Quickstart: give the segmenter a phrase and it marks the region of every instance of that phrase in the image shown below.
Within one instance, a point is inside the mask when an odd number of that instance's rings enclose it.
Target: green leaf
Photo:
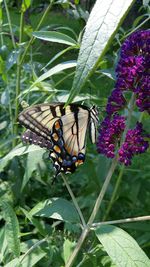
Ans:
[[[68,47],[65,49],[61,51],[54,55],[54,57],[52,57],[50,61],[42,68],[42,70],[46,68],[53,62],[57,59],[64,54],[69,51],[78,48],[75,46],[71,47]]]
[[[107,0],[109,1],[101,0],[102,1],[97,0],[92,10],[89,18],[87,23],[80,50],[77,63],[76,72],[73,83],[69,98],[68,99],[67,104],[71,102],[73,99],[79,92],[85,83],[88,78],[93,72],[104,55],[113,38],[116,31],[122,22],[125,16],[131,5],[135,1],[131,0],[120,0],[119,2],[116,0]]]
[[[108,254],[111,258],[114,263],[119,267],[124,267],[128,266],[137,267],[149,267],[150,265],[150,261],[144,252],[139,246],[137,243],[128,233],[121,229],[117,227],[110,225],[103,225],[105,226],[101,226],[95,230],[96,235],[99,240]]]
[[[4,157],[0,160],[0,172],[3,171],[3,170],[10,160],[12,160],[15,156],[19,156],[23,155],[32,151],[38,151],[43,149],[39,147],[34,145],[27,146],[23,146],[20,144],[17,146]]]
[[[29,180],[32,174],[36,169],[37,171],[37,169],[39,166],[41,170],[42,169],[46,167],[45,166],[43,159],[43,155],[45,151],[44,150],[41,150],[37,151],[32,151],[29,153],[28,154],[27,159],[27,163],[26,165],[24,177],[23,176],[22,190]]]
[[[67,61],[69,62],[64,62],[57,65],[46,72],[42,75],[32,84],[31,88],[42,81],[52,76],[53,75],[58,73],[66,69],[72,68],[76,66],[76,61]]]
[[[41,235],[45,236],[47,234],[45,229],[43,225],[39,219],[32,216],[28,211],[23,208],[21,208],[21,210],[29,221],[35,226]]]
[[[13,50],[9,55],[6,62],[6,68],[8,72],[13,66],[14,65],[16,64],[20,51],[21,50]]]
[[[67,200],[66,200],[62,198],[53,198],[52,200],[48,199],[37,204],[29,213],[29,215],[39,216],[42,217],[51,218],[64,221],[80,223],[80,219],[79,216],[73,204]]]
[[[46,254],[47,253],[41,250],[37,250],[39,251],[33,251],[30,253],[26,255],[24,253],[23,255],[19,257],[19,259],[17,258],[6,264],[5,267],[30,267],[35,266],[35,264],[41,260]],[[22,260],[21,264],[18,263]],[[23,260],[21,259],[24,258]]]
[[[21,11],[24,12],[29,8],[31,4],[31,0],[23,0],[21,7]]]
[[[63,246],[63,255],[65,263],[66,264],[69,258],[72,253],[76,243],[75,242],[71,242],[69,239],[65,239]]]
[[[36,32],[33,32],[33,36],[34,36],[39,39],[47,41],[54,42],[58,43],[65,44],[73,46],[77,45],[77,43],[74,39],[67,35],[59,32],[53,31],[40,31]]]
[[[2,208],[4,213],[4,218],[6,222],[5,229],[6,237],[9,249],[10,249],[15,257],[19,257],[20,253],[20,243],[19,236],[20,232],[19,229],[19,225],[17,217],[12,207],[8,202],[2,201],[1,204],[2,204]]]
[[[6,252],[7,248],[7,243],[5,231],[5,227],[1,227],[0,232],[0,262],[3,262],[4,256]]]

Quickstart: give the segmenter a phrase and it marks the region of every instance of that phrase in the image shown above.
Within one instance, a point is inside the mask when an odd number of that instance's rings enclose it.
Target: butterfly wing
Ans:
[[[77,166],[83,163],[85,159],[85,140],[86,134],[89,118],[89,109],[84,106],[74,105],[76,104],[68,105],[65,109],[63,103],[61,104],[43,104],[31,107],[22,112],[19,116],[20,123],[24,125],[29,130],[25,132],[23,136],[23,140],[45,147],[50,150],[50,158],[53,160],[57,173],[62,172],[74,172]]]

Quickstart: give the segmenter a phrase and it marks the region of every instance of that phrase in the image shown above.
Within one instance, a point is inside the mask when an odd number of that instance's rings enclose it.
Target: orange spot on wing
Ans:
[[[55,128],[56,130],[60,128],[60,125],[59,121],[56,121],[55,124]]]
[[[60,146],[56,146],[55,144],[54,149],[57,153],[61,153],[61,151],[59,147]]]

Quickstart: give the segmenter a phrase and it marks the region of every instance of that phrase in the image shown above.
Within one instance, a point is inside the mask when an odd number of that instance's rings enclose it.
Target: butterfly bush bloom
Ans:
[[[108,116],[105,118],[101,125],[99,132],[100,134],[98,138],[97,147],[98,152],[103,154],[107,156],[109,158],[114,158],[115,154],[116,144],[117,146],[118,141],[125,128],[125,117],[117,114],[114,114],[112,118],[111,118]]]
[[[109,96],[106,108],[107,116],[102,123],[101,127],[99,131],[99,135],[97,145],[98,152],[104,154],[109,158],[113,158],[115,156],[117,145],[125,128],[125,117],[121,116],[117,113],[121,111],[127,105],[125,97],[125,93],[130,91],[135,94],[136,100],[136,104],[140,112],[147,111],[150,115],[150,61],[149,57],[150,51],[150,29],[145,31],[140,31],[136,32],[129,36],[127,40],[123,44],[121,48],[120,59],[116,68],[116,78],[117,78],[115,86],[110,96]],[[125,140],[118,152],[119,154],[119,161],[126,165],[130,165],[134,154],[144,153],[148,147],[148,142],[144,140],[142,124],[138,123],[135,129],[128,130],[126,135]]]
[[[149,145],[147,140],[146,142],[143,137],[143,132],[142,123],[137,122],[135,129],[129,129],[126,135],[125,141],[121,147],[118,152],[119,154],[119,161],[127,166],[131,164],[131,160],[132,158],[135,154],[139,154],[144,153],[147,149]]]

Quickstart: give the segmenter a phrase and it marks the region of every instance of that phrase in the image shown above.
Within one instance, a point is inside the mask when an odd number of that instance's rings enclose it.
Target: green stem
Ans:
[[[111,166],[109,170],[106,178],[102,188],[96,201],[94,208],[90,217],[87,225],[83,230],[81,235],[73,252],[68,261],[66,265],[66,267],[70,267],[72,266],[77,255],[82,245],[90,230],[90,227],[94,220],[96,216],[102,202],[104,196],[108,187],[112,176],[117,164],[117,155],[113,160]]]
[[[20,262],[20,264],[23,263],[24,260],[26,256],[30,254],[31,252],[42,244],[47,241],[47,237],[45,237],[45,238],[37,242],[28,249],[24,255],[22,255]]]
[[[135,93],[133,93],[130,100],[128,108],[128,115],[125,129],[123,134],[123,138],[121,144],[124,142],[126,135],[127,132],[129,128],[131,121],[132,113],[134,108],[135,102],[135,97],[136,99]]]
[[[115,187],[108,206],[105,214],[103,218],[103,221],[105,221],[109,214],[110,210],[111,210],[115,200],[119,187],[121,183],[122,178],[124,170],[124,166],[122,166],[118,177],[116,182]],[[125,139],[126,135],[127,132],[130,126],[132,114],[134,108],[135,100],[135,94],[133,93],[130,100],[128,110],[128,116],[125,130],[124,131],[123,136],[120,147],[121,146]]]
[[[150,215],[146,216],[143,216],[131,218],[122,219],[110,221],[106,221],[97,223],[93,223],[90,229],[95,229],[95,228],[100,226],[103,225],[116,224],[127,223],[134,222],[145,221],[149,220],[148,221],[150,220]]]
[[[88,221],[88,225],[90,226],[93,222],[101,205],[103,199],[110,182],[112,176],[117,165],[117,155],[113,160],[110,168],[108,172],[107,176],[100,192],[95,204],[94,208],[90,217]]]
[[[89,229],[88,228],[84,228],[84,230],[83,230],[81,235],[73,252],[66,265],[64,266],[67,267],[71,267],[81,247],[85,239],[89,232]]]
[[[66,263],[66,267],[70,267],[72,266],[77,255],[82,245],[90,230],[91,225],[92,225],[95,218],[101,205],[103,199],[110,182],[112,176],[117,165],[118,160],[118,156],[116,154],[116,156],[113,160],[111,165],[104,183],[97,199],[95,203],[94,208],[88,221],[87,225],[83,230],[81,235],[73,252],[69,259],[67,265]],[[129,127],[133,110],[134,105],[135,101],[135,94],[132,94],[132,96],[129,105],[129,110],[127,122],[126,127],[124,132],[126,133]],[[124,141],[125,136],[124,134],[123,139]]]
[[[73,193],[64,175],[62,174],[61,174],[66,187],[67,187],[69,193],[71,197],[75,207],[78,213],[83,227],[85,228],[86,226],[86,224],[82,213],[79,206]]]
[[[4,0],[4,3],[7,17],[9,28],[12,41],[12,43],[15,50],[16,46],[16,45],[13,32],[12,27],[11,20],[8,8],[6,0]]]
[[[105,221],[107,218],[109,214],[110,210],[111,210],[113,205],[118,191],[122,178],[124,170],[124,166],[122,166],[118,177],[116,182],[115,187],[113,191],[113,193],[111,197],[110,201],[105,213],[103,218],[102,221]]]
[[[13,148],[16,144],[16,136],[18,132],[18,126],[17,122],[18,118],[19,104],[19,99],[18,97],[20,93],[21,74],[21,66],[20,61],[21,57],[21,55],[20,51],[18,56],[17,63],[17,67],[16,84],[16,90],[15,107],[15,111],[14,128],[14,132],[15,138],[13,142]],[[24,18],[24,14],[25,13],[21,12],[20,23],[19,40],[19,46],[21,45],[22,41],[23,34]]]
[[[50,10],[53,4],[53,1],[55,0],[51,0],[50,4],[49,4],[44,13],[43,16],[42,16],[40,21],[35,30],[36,31],[39,29],[48,13]],[[20,62],[21,66],[27,53],[30,47],[33,43],[35,39],[35,38],[36,37],[32,36],[29,42],[28,43],[28,44],[21,58]]]

